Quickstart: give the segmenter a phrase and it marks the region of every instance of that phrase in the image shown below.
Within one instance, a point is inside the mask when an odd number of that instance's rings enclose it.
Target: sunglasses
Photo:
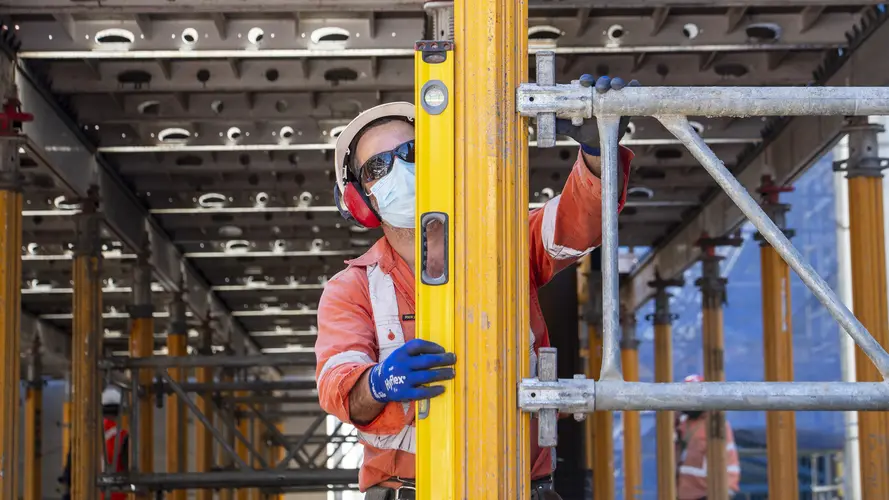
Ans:
[[[379,153],[369,158],[358,170],[358,176],[363,183],[379,180],[390,173],[394,164],[395,158],[399,158],[408,163],[414,163],[415,153],[414,144],[414,140],[410,140],[399,145],[391,150]]]

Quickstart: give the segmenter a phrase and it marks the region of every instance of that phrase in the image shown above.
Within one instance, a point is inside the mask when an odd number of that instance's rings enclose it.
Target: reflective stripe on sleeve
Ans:
[[[318,378],[319,384],[326,372],[331,369],[344,364],[354,363],[365,364],[370,364],[375,362],[366,353],[359,351],[344,351],[328,358],[321,370]]]
[[[584,250],[580,250],[556,244],[554,240],[556,227],[556,222],[561,195],[559,195],[545,203],[543,210],[544,211],[541,228],[542,242],[547,253],[554,259],[559,260],[576,259],[587,255],[597,247],[594,246]]]
[[[390,435],[381,435],[364,432],[358,432],[358,437],[368,445],[374,448],[385,450],[398,450],[416,454],[416,427],[409,425],[403,428],[398,434]]]
[[[697,468],[685,465],[679,467],[679,475],[687,475],[695,477],[706,478],[707,476],[706,468]]]

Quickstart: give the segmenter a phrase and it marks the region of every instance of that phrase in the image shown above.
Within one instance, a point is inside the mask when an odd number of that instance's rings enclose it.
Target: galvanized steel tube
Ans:
[[[600,116],[597,121],[599,130],[601,151],[602,217],[601,273],[602,277],[602,303],[603,353],[600,380],[614,380],[621,379],[621,368],[619,340],[621,334],[619,317],[618,222],[618,206],[620,194],[620,163],[618,146],[619,134],[619,116]]]

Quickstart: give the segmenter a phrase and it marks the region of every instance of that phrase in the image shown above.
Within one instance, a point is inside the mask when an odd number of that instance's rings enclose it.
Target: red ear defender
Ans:
[[[381,223],[380,217],[373,208],[369,199],[356,181],[347,181],[345,188],[345,193],[339,194],[339,185],[335,186],[335,201],[340,212],[347,220],[351,220],[366,228],[371,229],[380,227]]]

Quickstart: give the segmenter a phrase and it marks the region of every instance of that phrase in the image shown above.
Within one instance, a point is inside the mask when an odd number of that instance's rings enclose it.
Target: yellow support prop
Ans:
[[[240,414],[237,420],[237,429],[243,436],[249,438],[250,430],[249,418],[245,414],[246,410],[246,406],[238,404],[236,409]],[[248,464],[250,463],[250,453],[248,447],[240,439],[236,439],[235,450],[237,455]],[[236,490],[236,496],[237,500],[249,500],[251,490],[247,488],[240,488]],[[249,393],[246,391],[236,391],[236,397],[246,397]]]
[[[39,336],[35,336],[30,354],[25,401],[25,410],[24,491],[24,500],[42,500],[42,408],[43,384],[41,370]]]
[[[624,498],[628,500],[636,500],[641,498],[642,493],[642,459],[641,426],[640,415],[638,411],[624,411],[622,416],[623,422],[624,443],[623,456],[624,486]],[[623,367],[625,380],[631,382],[639,382],[639,374],[638,341],[635,336],[636,322],[632,312],[625,314],[622,320],[624,330],[621,345],[621,362]]]
[[[592,415],[593,429],[594,442],[593,463],[594,499],[611,499],[615,498],[613,429],[613,413],[609,411],[597,411]],[[590,349],[591,353],[589,370],[590,378],[598,378],[601,370],[602,356],[602,338],[595,326],[589,326],[589,332],[591,344]]]
[[[770,245],[763,243],[761,247],[761,276],[763,307],[765,374],[765,380],[772,382],[793,382],[793,359],[792,342],[790,268]],[[767,456],[769,497],[791,500],[798,500],[798,467],[795,411],[773,411],[767,413]]]
[[[187,424],[185,406],[178,396],[172,395],[166,399],[166,473],[186,472],[187,442]],[[187,355],[187,326],[185,322],[185,304],[178,297],[171,305],[171,321],[167,338],[168,357],[179,357]],[[186,382],[188,374],[186,368],[169,368],[168,372],[172,380],[178,383]],[[171,500],[187,500],[187,490],[174,490],[167,496]]]
[[[855,315],[879,343],[885,347],[889,346],[889,315],[887,311],[887,291],[883,207],[882,177],[876,176],[872,177],[858,176],[849,178],[849,197],[853,306]],[[863,411],[858,413],[862,500],[889,499],[889,413]],[[856,373],[858,382],[871,382],[882,381],[880,374],[860,348],[856,348]],[[850,134],[850,147],[853,138]]]
[[[195,445],[196,455],[195,460],[196,472],[208,472],[212,469],[214,461],[213,452],[213,436],[205,426],[197,424],[195,428]],[[210,422],[214,422],[213,404],[210,393],[200,393],[197,398],[196,404],[198,408],[207,418]],[[196,372],[196,378],[198,383],[208,384],[213,382],[213,369],[209,367],[197,367]],[[202,334],[202,355],[211,355],[211,331],[205,328]],[[206,489],[197,491],[197,500],[213,500],[213,490]]]
[[[262,421],[256,418],[251,418],[252,426],[251,441],[257,453],[253,460],[253,467],[257,469],[262,469],[260,457],[265,458],[267,454],[266,440],[264,436],[263,424]],[[263,496],[264,496],[259,488],[252,490],[252,498],[255,500],[262,500]],[[263,407],[259,404],[258,410],[264,411]]]
[[[154,309],[151,297],[151,271],[145,254],[141,254],[134,270],[134,286],[133,305],[129,310],[131,322],[129,351],[132,358],[145,358],[153,356],[154,346],[154,322],[153,315]],[[134,460],[135,469],[140,473],[152,473],[154,469],[154,428],[155,398],[152,391],[153,377],[153,369],[143,368],[131,370],[131,377],[137,378],[140,389],[136,403],[136,433],[131,439],[138,443],[137,455]],[[149,499],[152,495],[148,492],[129,494],[132,499]]]
[[[102,311],[101,254],[99,246],[99,217],[95,214],[96,203],[91,199],[83,202],[83,211],[78,217],[78,238],[73,266],[74,291],[73,296],[72,373],[72,480],[71,497],[75,499],[98,499],[97,478],[103,458],[100,407],[100,383],[97,367],[102,349],[103,334]]]
[[[655,382],[662,383],[668,383],[673,382],[672,330],[671,326],[672,318],[670,311],[669,296],[666,290],[667,283],[659,280],[651,284],[656,288],[655,305],[655,312],[652,318],[654,326],[655,368]],[[677,499],[676,484],[676,462],[674,438],[675,419],[675,411],[661,411],[656,413],[657,463],[658,493],[659,500],[673,500]]]
[[[217,460],[220,465],[225,468],[230,468],[234,467],[233,461],[223,449],[220,445],[217,447],[218,453]],[[239,448],[232,432],[226,427],[224,434],[229,445],[238,452]],[[231,489],[223,489],[219,491],[219,500],[233,500],[235,492]],[[220,374],[220,380],[224,383],[233,381],[232,372],[228,369],[223,369]],[[228,417],[228,410],[222,410],[218,416],[220,420]],[[225,392],[221,395],[226,398],[230,398],[233,392]]]
[[[70,381],[66,381],[66,391],[65,400],[62,404],[61,437],[62,441],[62,470],[63,470],[67,463],[67,457],[70,450],[71,438],[71,419],[72,405],[70,397]]]
[[[415,123],[417,178],[417,219],[418,237],[416,241],[416,336],[437,343],[461,359],[463,346],[455,337],[454,228],[455,201],[454,150],[454,60],[453,41],[426,41],[417,43],[415,57],[416,118]],[[456,381],[443,382],[444,395],[417,404],[416,428],[417,432],[416,477],[419,499],[429,500],[461,498],[457,477],[462,473],[463,447],[457,439],[460,427],[465,427],[465,403],[456,390],[457,384],[462,383],[462,377]],[[426,266],[426,251],[445,255],[444,268]]]
[[[517,114],[515,98],[517,85],[527,80],[527,2],[520,0],[457,0],[454,7],[455,45],[456,201],[454,223],[455,254],[453,279],[456,292],[456,336],[458,344],[456,392],[465,404],[462,427],[455,437],[464,449],[458,452],[457,488],[463,498],[520,499],[529,497],[530,416],[518,410],[516,387],[521,377],[530,376],[529,276],[527,122]]]
[[[0,256],[0,346],[3,366],[0,370],[0,498],[18,498],[18,479],[20,416],[19,410],[21,282],[21,224],[22,196],[18,186],[18,172],[17,141],[7,139],[0,143],[0,180],[9,185],[0,190]]]
[[[705,247],[706,253],[703,262],[703,274],[700,282],[703,295],[703,327],[704,377],[707,382],[716,382],[725,381],[724,360],[723,313],[722,307],[724,299],[724,281],[719,276],[719,258],[713,254],[713,247]],[[708,411],[707,416],[707,473],[708,500],[727,500],[728,492],[728,482],[726,464],[725,413],[721,411]]]

